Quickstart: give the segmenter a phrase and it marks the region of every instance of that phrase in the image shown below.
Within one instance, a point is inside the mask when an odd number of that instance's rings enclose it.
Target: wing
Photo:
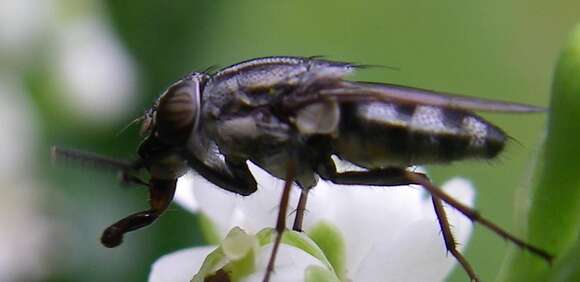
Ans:
[[[359,82],[341,81],[327,88],[321,89],[317,95],[313,95],[306,99],[300,99],[299,103],[302,105],[311,103],[317,100],[325,100],[331,97],[341,101],[381,100],[387,102],[419,104],[460,110],[477,111],[524,113],[542,112],[548,110],[545,108],[523,104],[499,101],[456,95],[428,90],[392,84],[381,83]]]

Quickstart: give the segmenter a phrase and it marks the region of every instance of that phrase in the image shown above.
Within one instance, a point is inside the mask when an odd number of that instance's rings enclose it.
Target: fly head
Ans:
[[[166,179],[177,178],[184,174],[187,169],[187,165],[182,153],[190,136],[195,130],[199,122],[200,115],[201,93],[206,82],[209,78],[206,74],[194,72],[184,77],[167,88],[150,109],[144,113],[141,133],[147,136],[138,149],[138,154],[150,173],[152,177]]]
[[[194,72],[171,85],[157,100],[153,106],[145,113],[142,125],[142,133],[146,135],[157,139],[164,144],[171,146],[183,146],[191,134],[197,127],[200,118],[201,98],[202,92],[206,82],[209,78],[208,74]]]

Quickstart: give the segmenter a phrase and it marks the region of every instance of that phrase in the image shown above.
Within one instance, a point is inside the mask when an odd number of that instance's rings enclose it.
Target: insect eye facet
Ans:
[[[157,134],[160,139],[167,144],[176,145],[182,144],[186,141],[193,129],[197,115],[199,106],[198,98],[199,92],[198,84],[190,82],[181,82],[171,87],[161,96],[154,119]]]

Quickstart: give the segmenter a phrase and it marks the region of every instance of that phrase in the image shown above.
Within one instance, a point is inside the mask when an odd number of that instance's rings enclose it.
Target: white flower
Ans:
[[[276,262],[276,270],[271,281],[296,281],[305,280],[304,276],[314,270],[325,270],[339,280],[346,281],[443,281],[455,264],[455,259],[447,253],[430,198],[419,186],[373,187],[335,185],[322,181],[310,192],[304,224],[304,230],[308,237],[295,232],[285,232],[309,247],[310,253],[285,239]],[[247,197],[236,196],[189,175],[179,180],[176,201],[193,212],[200,212],[213,222],[217,237],[222,240],[231,229],[237,226],[249,234],[258,234],[255,238],[261,238],[272,229],[262,229],[274,226],[283,184],[281,180],[275,179],[259,168],[250,163],[250,168],[259,183],[259,191]],[[214,253],[223,251],[229,235],[219,248],[201,247],[176,252],[160,258],[153,266],[150,276],[150,282],[173,281],[188,281],[202,268],[207,266],[208,261],[202,265],[203,260],[215,249]],[[454,209],[446,207],[447,215],[460,248],[465,245],[472,230],[471,222]],[[464,204],[473,206],[474,190],[468,181],[457,178],[442,185],[443,189]],[[270,240],[266,240],[255,249],[255,268],[250,276],[245,276],[242,281],[261,281],[271,250]],[[299,191],[297,187],[291,196],[290,207],[296,207]],[[222,266],[234,260],[222,254]],[[312,256],[314,248],[323,252],[322,257]],[[314,281],[336,281],[331,279]],[[316,242],[310,245],[310,238]]]
[[[124,116],[130,106],[135,104],[136,92],[134,88],[136,77],[135,68],[127,52],[116,37],[114,33],[103,19],[93,15],[78,17],[72,20],[63,22],[55,36],[56,40],[54,63],[56,76],[63,88],[60,99],[66,101],[72,113],[88,121],[100,124],[108,122],[113,122],[117,119]]]
[[[0,56],[3,61],[3,67],[15,69],[19,69],[21,61],[30,61],[30,55],[36,45],[41,43],[50,26],[54,10],[53,8],[54,4],[52,0],[21,0],[17,1],[0,1]],[[14,65],[7,66],[7,62]]]
[[[46,196],[42,185],[35,178],[34,168],[35,162],[35,150],[39,139],[36,133],[37,119],[35,114],[19,79],[12,75],[8,75],[0,67],[0,95],[2,99],[0,106],[0,119],[3,123],[3,130],[6,134],[0,139],[0,186],[4,187],[0,201],[2,212],[0,212],[0,225],[2,229],[0,233],[0,281],[14,281],[39,280],[49,269],[48,257],[54,243],[50,239],[53,231],[48,220],[43,214],[42,201]]]

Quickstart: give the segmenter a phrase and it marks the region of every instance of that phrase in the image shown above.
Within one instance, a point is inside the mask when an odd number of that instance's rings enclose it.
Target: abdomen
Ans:
[[[504,147],[506,140],[505,132],[471,112],[439,108],[431,106],[415,105],[403,105],[378,102],[366,102],[368,103],[345,104],[341,111],[341,121],[339,137],[334,140],[334,148],[337,155],[342,158],[360,166],[368,168],[376,168],[394,166],[404,167],[414,165],[437,163],[443,163],[459,160],[473,158],[491,159],[498,155]]]

